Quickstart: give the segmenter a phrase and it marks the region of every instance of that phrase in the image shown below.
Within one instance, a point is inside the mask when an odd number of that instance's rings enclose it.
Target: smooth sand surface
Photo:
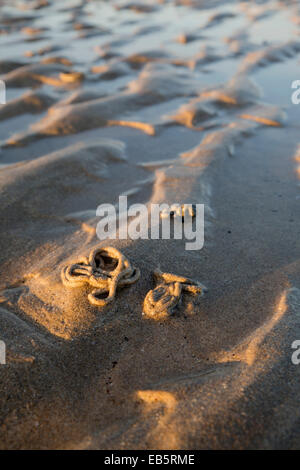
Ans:
[[[299,148],[300,106],[291,103],[291,83],[299,78],[300,12],[299,1],[243,1],[184,0],[146,1],[22,0],[0,2],[0,79],[6,83],[7,104],[0,106],[0,202],[1,224],[0,251],[0,338],[7,346],[7,365],[0,365],[0,448],[6,449],[295,449],[300,447],[300,367],[291,363],[293,341],[300,340],[300,165]],[[185,240],[129,240],[98,241],[96,209],[101,203],[117,203],[120,194],[128,194],[128,203],[194,203],[205,204],[205,244],[200,251],[185,250]],[[122,252],[142,272],[139,281],[118,291],[113,302],[104,308],[89,304],[86,287],[68,288],[61,281],[61,269],[98,246],[110,244]],[[173,315],[158,319],[142,315],[145,296],[154,286],[153,271],[157,269],[199,280],[209,291],[197,301],[186,292]]]

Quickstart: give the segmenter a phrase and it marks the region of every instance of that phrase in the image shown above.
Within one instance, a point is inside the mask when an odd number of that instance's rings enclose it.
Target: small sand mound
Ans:
[[[125,63],[121,63],[117,62],[113,63],[104,65],[96,65],[91,68],[91,72],[94,74],[98,74],[100,79],[103,80],[110,80],[129,74],[131,71],[130,67]]]
[[[261,104],[249,107],[246,112],[239,116],[240,118],[256,122],[263,125],[277,127],[282,126],[286,120],[287,117],[286,114],[280,107]]]
[[[209,104],[202,100],[195,99],[188,104],[181,106],[175,115],[171,116],[170,115],[170,119],[175,122],[183,125],[189,128],[197,129],[201,128],[201,125],[208,120],[210,120],[216,116],[217,112],[210,107]]]
[[[235,17],[237,15],[231,12],[223,12],[221,13],[216,13],[210,16],[205,25],[204,24],[204,28],[208,28],[216,26],[228,19],[231,19]]]
[[[186,70],[179,70],[173,66],[168,64],[155,64],[151,63],[146,65],[137,79],[129,84],[129,92],[147,96],[151,93],[152,101],[153,103],[167,100],[180,96],[189,96],[195,94],[200,89],[201,85],[196,79],[191,78],[191,76]]]
[[[83,90],[81,89],[74,92],[73,92],[67,97],[56,104],[57,107],[63,107],[69,105],[86,102],[96,100],[105,96],[106,96],[106,93],[101,94],[100,92],[95,92],[87,90]]]
[[[143,53],[139,53],[131,55],[125,58],[124,61],[129,64],[132,68],[138,69],[142,68],[145,64],[155,62],[166,62],[169,58],[168,54],[165,52],[161,50],[150,50],[152,51],[147,51]]]
[[[53,105],[56,100],[53,97],[46,93],[30,91],[20,97],[10,101],[6,104],[0,107],[0,120],[3,120],[14,117],[19,116],[22,114],[29,113],[33,114],[41,112]]]
[[[262,95],[262,91],[261,90],[254,80],[250,78],[243,74],[239,74],[235,76],[224,86],[214,90],[209,90],[202,93],[201,96],[203,99],[207,99],[212,101],[221,106],[236,106],[240,107],[255,103]]]
[[[258,51],[249,53],[244,59],[239,69],[242,73],[249,72],[253,72],[257,67],[265,66],[269,64],[283,61],[296,55],[300,50],[300,41],[293,40],[284,44],[278,45],[272,45]]]
[[[67,73],[68,69],[64,66],[60,64],[43,64],[39,63],[37,64],[27,65],[16,69],[8,73],[2,77],[7,87],[32,87],[37,85],[48,79],[50,80],[52,75],[59,73]]]
[[[193,149],[187,152],[180,154],[185,166],[192,167],[197,167],[204,168],[211,164],[215,163],[219,160],[234,154],[234,144],[244,135],[246,135],[251,128],[251,124],[247,125],[237,123],[233,123],[225,129],[210,133],[206,135],[200,144]]]
[[[154,11],[159,7],[151,3],[146,1],[141,1],[143,2],[125,2],[115,5],[116,10],[131,10],[137,13],[150,13]]]
[[[26,66],[27,65],[23,62],[17,61],[4,60],[0,61],[0,74],[6,74],[15,70],[16,69]]]

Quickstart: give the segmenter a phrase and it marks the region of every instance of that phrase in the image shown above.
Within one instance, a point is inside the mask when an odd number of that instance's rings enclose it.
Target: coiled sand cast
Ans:
[[[83,286],[87,284],[94,289],[88,295],[88,299],[91,304],[97,306],[105,306],[113,301],[118,287],[124,287],[134,283],[140,278],[140,271],[137,267],[132,267],[130,262],[120,251],[113,247],[98,247],[91,251],[89,257],[80,257],[77,262],[64,267],[61,272],[62,283],[67,287],[75,288]],[[182,292],[185,291],[196,296],[201,295],[206,290],[202,284],[195,280],[169,273],[163,273],[159,270],[154,270],[154,276],[158,286],[154,289],[149,291],[145,297],[143,309],[143,315],[149,318],[156,319],[161,319],[172,315],[175,309],[179,304],[181,300]]]
[[[146,317],[158,319],[162,319],[172,315],[179,304],[181,300],[182,292],[185,291],[197,296],[203,294],[206,290],[204,286],[195,280],[169,273],[163,273],[159,270],[155,270],[153,274],[158,286],[154,289],[149,291],[146,296],[144,302],[143,313]]]
[[[97,306],[104,306],[110,303],[114,300],[116,293],[117,287],[124,287],[134,283],[140,278],[140,269],[133,267],[129,261],[120,251],[113,247],[98,248],[91,250],[89,257],[82,257],[75,263],[64,267],[61,272],[62,283],[67,287],[80,287],[86,284],[90,285],[94,289],[88,295],[88,299],[91,304]]]

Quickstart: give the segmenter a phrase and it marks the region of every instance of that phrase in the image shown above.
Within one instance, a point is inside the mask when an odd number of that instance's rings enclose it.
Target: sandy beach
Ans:
[[[300,449],[300,366],[292,360],[294,341],[300,341],[300,99],[293,102],[293,82],[300,81],[300,4],[299,0],[229,1],[207,0],[20,0],[0,1],[0,79],[6,91],[5,104],[0,104],[0,341],[5,347],[5,360],[0,366],[0,449]],[[104,203],[117,207],[120,196],[127,196],[128,205],[143,204],[149,211],[153,204],[204,204],[204,246],[197,250],[187,250],[185,239],[99,239],[97,208]],[[177,304],[168,310],[156,303],[159,289],[167,291],[166,301]],[[107,259],[99,250],[113,246]],[[107,303],[102,294],[109,291],[113,300]]]

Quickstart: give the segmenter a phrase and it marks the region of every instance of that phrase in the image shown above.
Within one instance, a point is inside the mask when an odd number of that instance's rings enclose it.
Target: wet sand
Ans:
[[[291,83],[299,78],[300,29],[299,1],[276,1],[254,2],[198,0],[150,1],[0,1],[0,79],[6,83],[7,104],[0,106],[0,203],[1,221],[0,254],[0,339],[7,345],[7,365],[0,365],[0,448],[5,449],[295,449],[300,447],[299,367],[291,362],[293,340],[300,340],[300,288],[299,145],[300,107],[291,103]],[[205,204],[205,244],[200,251],[186,251],[185,240],[118,240],[98,242],[96,208],[103,203],[117,204],[120,194],[128,194],[128,204],[179,203]],[[103,308],[89,304],[86,287],[68,290],[61,280],[61,269],[99,245],[109,244],[122,251],[141,272],[140,279],[131,286],[118,290],[114,302]],[[163,319],[142,316],[145,296],[154,286],[152,272],[157,269],[199,280],[209,290],[197,301],[186,293],[175,314]]]

